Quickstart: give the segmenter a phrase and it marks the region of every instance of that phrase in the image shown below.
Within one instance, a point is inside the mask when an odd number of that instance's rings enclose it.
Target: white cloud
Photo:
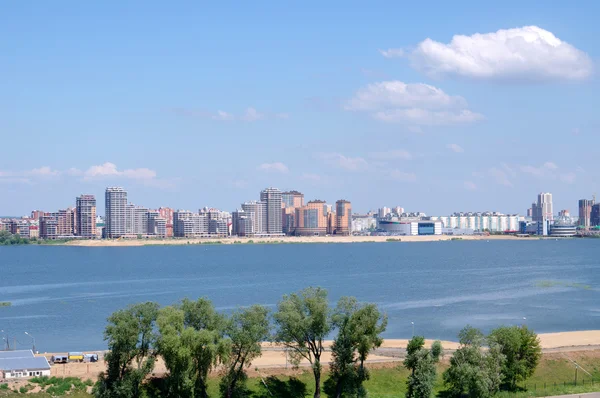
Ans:
[[[397,48],[391,48],[386,50],[382,50],[380,49],[379,51],[384,57],[389,58],[393,58],[402,57],[405,55],[405,51],[403,49]]]
[[[464,181],[464,185],[465,189],[470,190],[472,191],[477,189],[477,185],[474,182],[470,181]]]
[[[230,121],[235,119],[234,115],[230,113],[224,111],[218,110],[216,113],[211,116],[213,120],[224,121]]]
[[[411,160],[413,157],[411,153],[405,150],[399,149],[395,149],[397,150],[393,150],[378,152],[374,152],[369,154],[369,156],[375,159],[384,160],[402,159],[403,160]]]
[[[464,151],[464,149],[460,146],[457,144],[453,143],[447,145],[447,148],[456,153],[463,153]]]
[[[421,83],[408,84],[400,81],[384,81],[382,82],[370,84],[364,88],[358,90],[354,97],[348,102],[345,108],[348,110],[372,110],[385,109],[412,108],[416,107],[429,109],[460,108],[466,106],[466,101],[461,96],[450,96],[440,89],[430,85]]]
[[[264,119],[265,115],[258,112],[255,108],[251,107],[247,108],[242,118],[244,120],[250,122],[259,120]]]
[[[276,162],[272,163],[264,163],[258,166],[257,170],[268,172],[284,173],[288,173],[289,169],[286,165],[280,162]]]
[[[43,167],[35,168],[30,170],[14,171],[0,171],[0,178],[7,179],[11,179],[15,182],[25,182],[25,180],[30,181],[30,178],[48,178],[55,177],[60,175],[60,171],[54,170],[48,166],[41,166]]]
[[[173,109],[173,112],[179,115],[190,117],[198,117],[204,119],[209,119],[223,122],[236,121],[255,122],[253,121],[272,119],[287,119],[290,117],[289,113],[282,112],[280,113],[266,113],[260,112],[253,107],[249,107],[241,114],[236,114],[222,110],[217,110],[216,112],[201,110],[181,108]]]
[[[419,83],[408,84],[400,81],[384,81],[377,83],[371,84],[357,91],[354,97],[345,104],[344,109],[351,111],[362,111],[369,112],[375,119],[387,122],[406,123],[411,126],[422,125],[442,125],[460,123],[468,123],[483,119],[482,115],[469,110],[466,100],[459,96],[453,96],[446,94],[443,90],[427,84]]]
[[[350,171],[357,171],[366,170],[369,166],[368,162],[364,158],[360,157],[348,157],[343,155],[339,153],[321,153],[316,156],[333,166]]]
[[[458,112],[443,111],[439,112],[423,109],[411,108],[413,109],[402,109],[387,111],[376,112],[373,117],[378,120],[388,122],[405,122],[411,124],[416,124],[432,126],[467,123],[475,122],[484,119],[483,115],[466,110]]]
[[[394,169],[395,170],[390,170],[388,174],[390,179],[395,180],[393,181],[408,182],[413,182],[417,180],[417,176],[413,173],[409,173]]]
[[[108,177],[121,177],[136,180],[149,180],[154,179],[157,175],[155,171],[147,168],[143,168],[119,170],[115,164],[110,162],[105,162],[104,164],[92,166],[83,174],[85,180],[90,180]]]
[[[477,33],[470,36],[455,35],[447,45],[428,38],[421,42],[409,56],[414,67],[432,77],[457,76],[477,79],[504,80],[508,79],[537,81],[552,80],[581,80],[590,76],[593,68],[592,61],[586,53],[559,39],[552,33],[536,26],[523,27],[482,34]]]

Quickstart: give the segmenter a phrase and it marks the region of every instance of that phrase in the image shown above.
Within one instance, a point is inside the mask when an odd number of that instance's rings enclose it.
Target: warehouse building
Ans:
[[[47,359],[44,356],[36,357],[31,350],[19,350],[17,351],[0,351],[0,379],[12,379],[33,377],[46,376],[51,376],[50,366]]]

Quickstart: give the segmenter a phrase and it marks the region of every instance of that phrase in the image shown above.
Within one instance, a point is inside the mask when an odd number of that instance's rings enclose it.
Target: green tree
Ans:
[[[502,354],[506,359],[502,368],[503,384],[511,390],[515,390],[518,382],[522,382],[533,375],[541,357],[541,349],[540,342],[536,334],[525,326],[514,326],[510,327],[500,327],[492,331],[488,337],[489,342],[497,344]]]
[[[380,347],[383,341],[381,336],[387,325],[387,317],[380,312],[375,304],[359,304],[355,297],[341,297],[332,316],[333,325],[338,328],[338,335],[332,347],[333,364],[327,384],[327,395],[339,397],[349,394],[353,396],[366,396],[366,391],[363,386],[363,382],[369,379],[369,373],[365,366],[369,353],[374,349]]]
[[[148,302],[131,306],[126,309],[115,312],[108,319],[108,325],[105,330],[104,338],[108,343],[109,352],[104,356],[107,363],[107,371],[100,374],[99,379],[94,388],[94,396],[99,397],[134,398],[143,396],[142,385],[147,375],[151,373],[154,366],[155,356],[152,350],[156,340],[154,329],[159,307],[156,303]]]
[[[226,323],[225,332],[231,341],[231,352],[229,360],[226,364],[227,371],[221,382],[220,386],[221,396],[227,398],[237,398],[246,395],[246,388],[245,383],[247,376],[244,369],[251,364],[253,360],[261,355],[261,342],[266,341],[269,336],[269,328],[268,309],[259,305],[255,305],[246,309],[239,311],[233,313]]]
[[[356,364],[355,347],[352,337],[349,325],[349,319],[345,318],[339,327],[339,331],[337,336],[332,345],[332,362],[330,366],[330,376],[326,381],[324,385],[324,391],[330,397],[338,398],[350,395],[356,396],[358,392],[357,390],[359,377]]]
[[[332,324],[327,297],[327,291],[323,289],[310,287],[300,292],[284,296],[278,304],[278,309],[274,316],[276,331],[274,341],[280,343],[291,350],[290,355],[293,364],[297,366],[303,357],[309,361],[314,376],[315,386],[314,398],[321,398],[321,374],[322,370],[321,357],[324,350],[323,341],[332,329]]]
[[[436,378],[436,365],[442,353],[442,347],[441,342],[437,341],[432,344],[431,350],[424,349],[425,339],[421,336],[415,336],[409,342],[407,346],[407,355],[404,361],[404,365],[411,373],[407,381],[407,398],[430,398]]]
[[[484,398],[493,396],[498,390],[501,377],[500,371],[504,361],[504,357],[499,350],[497,346],[492,345],[487,353],[483,352],[482,348],[485,341],[484,335],[477,329],[467,326],[459,333],[460,348],[454,353],[450,361],[450,366],[444,373],[443,377],[450,396],[458,397],[464,394],[471,396]]]
[[[202,298],[194,302],[185,299],[181,306],[167,307],[161,310],[157,322],[160,334],[157,344],[158,352],[162,355],[169,373],[167,380],[167,395],[175,397],[186,397],[207,398],[207,382],[209,372],[217,366],[227,360],[231,349],[229,339],[224,337],[223,316],[217,313],[209,300]]]

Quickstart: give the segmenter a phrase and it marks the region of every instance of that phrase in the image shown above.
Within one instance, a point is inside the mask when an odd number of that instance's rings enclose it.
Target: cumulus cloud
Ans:
[[[382,50],[380,49],[379,51],[384,57],[389,58],[394,58],[401,57],[405,55],[405,51],[403,49],[399,48],[391,48],[386,50]]]
[[[386,81],[370,84],[358,90],[354,97],[345,104],[344,109],[351,111],[360,111],[369,112],[373,118],[386,122],[405,123],[411,125],[442,125],[474,122],[483,119],[482,115],[469,110],[466,100],[459,96],[454,96],[447,94],[442,90],[431,85],[420,83],[413,83],[409,84],[399,81]]]
[[[397,149],[393,150],[378,152],[373,152],[368,155],[372,158],[382,160],[393,160],[395,159],[410,160],[413,158],[412,154],[408,151],[401,149]]]
[[[455,35],[450,43],[444,44],[428,38],[418,44],[409,56],[414,67],[432,77],[456,76],[477,79],[500,80],[529,80],[533,81],[556,80],[581,80],[590,76],[594,65],[588,55],[570,44],[559,39],[552,33],[536,26],[523,27],[482,34],[477,33],[470,36]]]
[[[558,167],[555,163],[551,162],[546,162],[540,166],[524,165],[520,167],[520,170],[525,173],[532,175],[536,177],[542,177],[551,175],[554,171],[558,169]]]
[[[92,166],[83,173],[84,180],[90,180],[108,177],[120,177],[137,180],[147,180],[154,179],[157,175],[155,171],[147,168],[127,169],[119,170],[115,164],[110,162],[107,162],[103,164]]]
[[[323,160],[327,163],[334,167],[335,167],[350,171],[357,171],[366,170],[369,166],[368,162],[364,158],[360,157],[348,157],[339,153],[320,153],[316,156]]]
[[[276,162],[272,163],[264,163],[258,166],[258,170],[267,172],[286,173],[289,171],[288,167],[284,164],[280,162]]]
[[[456,153],[463,153],[464,151],[464,149],[460,146],[457,144],[453,143],[447,145],[447,148]]]

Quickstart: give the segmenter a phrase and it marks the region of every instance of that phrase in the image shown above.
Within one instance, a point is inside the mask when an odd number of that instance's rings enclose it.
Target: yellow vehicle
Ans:
[[[84,354],[81,352],[69,352],[68,355],[68,360],[70,361],[83,362],[84,358]]]

